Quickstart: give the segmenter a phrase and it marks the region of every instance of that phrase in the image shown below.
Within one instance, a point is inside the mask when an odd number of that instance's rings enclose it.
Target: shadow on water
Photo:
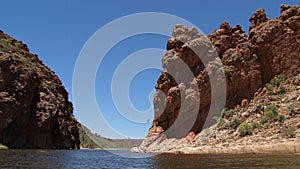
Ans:
[[[146,158],[127,158],[119,156],[104,150],[0,150],[0,168],[96,168],[164,168],[199,168],[210,169],[233,168],[246,168],[257,169],[272,168],[289,169],[300,168],[300,155],[255,155],[251,154],[247,155],[185,155],[163,154]],[[126,150],[113,150],[113,152],[127,156],[135,156],[138,154],[133,154]],[[138,155],[142,157],[147,157],[143,153]]]

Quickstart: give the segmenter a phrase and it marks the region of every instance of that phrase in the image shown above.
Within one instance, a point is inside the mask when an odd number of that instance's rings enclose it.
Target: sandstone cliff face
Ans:
[[[12,38],[0,31],[0,142],[11,148],[45,148],[74,149],[79,147],[78,123],[73,116],[73,110],[72,103],[68,101],[68,93],[57,76],[38,59],[37,55],[31,54],[27,46],[21,42]]]
[[[286,77],[292,77],[297,74],[300,66],[300,6],[295,6],[291,7],[286,5],[281,5],[281,16],[275,19],[268,19],[264,9],[258,9],[250,19],[252,24],[249,29],[249,38],[240,25],[232,27],[226,22],[221,24],[220,29],[211,33],[208,37],[222,62],[226,80],[220,81],[216,83],[227,83],[225,108],[233,108],[237,106],[243,107],[247,107],[250,101],[262,88],[267,83],[276,75],[282,74]],[[203,60],[209,60],[212,51],[210,47],[200,48],[204,45],[209,46],[204,37],[194,29],[190,30],[182,25],[178,25],[174,29],[172,38],[168,41],[166,54],[163,57],[162,62],[164,70],[157,82],[156,87],[157,91],[154,99],[155,119],[147,137],[142,147],[151,146],[151,142],[158,139],[157,136],[161,139],[161,133],[167,138],[173,138],[177,134],[169,135],[166,132],[176,120],[181,104],[186,101],[191,104],[199,104],[198,114],[196,120],[191,120],[192,126],[189,133],[185,133],[188,139],[192,139],[203,129],[208,113],[209,106],[218,103],[218,99],[223,93],[212,99],[211,92],[211,87],[208,74],[210,67],[203,64]],[[170,60],[174,61],[182,59],[192,72],[194,76],[188,80],[179,82],[169,75],[175,73],[169,71]],[[190,89],[195,81],[199,89],[200,99],[194,100],[189,98],[197,97],[196,93]],[[193,44],[198,44],[196,47],[203,53],[198,56],[194,54]],[[182,111],[187,117],[190,110]],[[186,95],[181,98],[179,90],[180,91]],[[185,72],[180,76],[186,76]],[[185,101],[181,101],[184,97]],[[199,59],[200,56],[202,63]]]

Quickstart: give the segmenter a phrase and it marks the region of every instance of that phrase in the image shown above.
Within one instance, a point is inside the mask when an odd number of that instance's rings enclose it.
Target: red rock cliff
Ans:
[[[272,19],[268,19],[264,9],[258,9],[250,19],[251,24],[249,32],[249,38],[240,25],[232,27],[226,22],[221,24],[220,28],[207,36],[212,44],[223,64],[223,70],[226,76],[226,81],[219,81],[216,83],[227,83],[227,90],[225,107],[232,108],[238,105],[245,106],[254,97],[255,93],[276,75],[281,74],[288,76],[294,73],[293,71],[300,66],[300,6],[292,6],[282,5],[280,18]],[[164,55],[162,61],[164,70],[158,80],[156,86],[157,91],[154,99],[155,119],[147,137],[164,132],[168,138],[180,138],[187,135],[193,137],[202,130],[207,117],[210,105],[218,103],[218,99],[222,94],[213,98],[211,96],[211,87],[209,79],[208,70],[211,69],[210,65],[204,66],[199,57],[209,61],[213,53],[209,43],[206,38],[195,29],[189,29],[182,25],[178,25],[174,28],[173,35],[167,44],[167,51]],[[180,108],[187,119],[183,120],[181,127],[189,123],[193,123],[189,132],[181,133],[180,128],[171,134],[166,133],[178,118]],[[178,82],[170,74],[176,74],[176,72],[170,72],[170,67],[176,67],[179,60],[184,61],[188,67],[193,72],[194,77],[187,77],[186,72],[178,72],[179,80],[183,77],[188,78]],[[181,103],[193,108],[193,104],[199,104],[198,114],[196,120],[188,117],[191,110],[185,108],[181,109]],[[198,85],[200,98],[193,89],[192,85]],[[197,56],[194,51],[200,49],[200,56]],[[193,99],[198,97],[201,99]]]
[[[71,149],[79,148],[78,122],[74,119],[72,103],[68,101],[68,93],[55,73],[47,67],[38,59],[37,55],[31,54],[25,44],[12,38],[0,31],[0,142],[11,148],[48,148]]]

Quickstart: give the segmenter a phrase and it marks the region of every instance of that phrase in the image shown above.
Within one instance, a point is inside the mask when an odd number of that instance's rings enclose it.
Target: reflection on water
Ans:
[[[256,169],[273,168],[288,169],[300,168],[300,155],[181,155],[163,154],[146,158],[126,158],[111,153],[104,150],[0,150],[0,168],[57,168],[171,168],[169,169],[178,168],[202,168],[206,169],[219,168],[258,168]],[[126,150],[115,150],[112,152],[117,152],[127,156],[133,156],[135,155]],[[140,154],[140,156],[145,157],[145,155]]]

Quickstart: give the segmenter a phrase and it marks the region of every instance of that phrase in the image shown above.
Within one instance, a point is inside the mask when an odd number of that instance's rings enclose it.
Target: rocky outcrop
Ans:
[[[10,148],[44,148],[75,149],[79,147],[78,123],[74,117],[72,103],[68,101],[68,94],[57,75],[47,67],[38,59],[37,55],[31,54],[27,46],[21,42],[14,39],[0,31],[0,142]]]
[[[173,37],[168,42],[167,47],[168,51],[163,55],[162,62],[164,70],[162,74],[159,78],[156,87],[157,91],[154,99],[155,119],[153,126],[150,130],[149,136],[160,131],[165,131],[164,133],[170,138],[183,138],[191,129],[195,134],[203,127],[207,114],[199,112],[199,106],[201,111],[207,111],[208,105],[209,107],[210,95],[209,72],[216,71],[220,71],[221,67],[221,62],[216,61],[217,54],[209,40],[195,29],[189,29],[181,25],[177,25],[173,32]],[[197,87],[201,84],[206,87],[204,91]]]
[[[162,140],[173,138],[179,138],[174,135],[178,135],[185,140],[193,140],[202,129],[211,125],[206,126],[207,117],[210,116],[209,109],[212,105],[217,105],[224,93],[226,97],[225,107],[230,109],[236,106],[246,108],[253,97],[262,90],[263,86],[271,80],[276,75],[282,74],[286,77],[292,77],[297,74],[300,66],[300,23],[300,6],[293,6],[281,5],[281,16],[275,19],[268,19],[264,9],[258,9],[250,19],[251,25],[249,29],[249,38],[240,25],[232,27],[226,22],[222,23],[219,29],[213,32],[206,38],[198,32],[194,28],[190,30],[182,25],[175,26],[172,38],[168,41],[166,54],[163,57],[162,62],[164,70],[157,82],[156,87],[157,91],[154,99],[155,119],[147,137],[141,147],[145,150],[151,145],[151,140],[159,145]],[[182,134],[180,131],[172,131],[172,135],[167,132],[178,119],[179,114],[185,114],[182,116],[189,116],[191,109],[182,108],[182,104],[192,108],[197,107],[192,105],[199,104],[196,119],[190,118],[184,119],[185,123],[181,123],[181,127],[190,123],[192,124],[188,131]],[[222,70],[227,78],[218,78],[213,85],[218,86],[226,82],[226,91],[219,93],[212,97],[212,93],[211,74]],[[192,73],[194,77],[189,77],[189,73],[171,67],[179,67],[179,60],[184,62]],[[218,61],[213,50],[214,49],[222,62],[221,67]],[[221,114],[221,110],[215,109],[213,112]],[[197,89],[194,85],[197,85],[199,93],[195,92]]]

